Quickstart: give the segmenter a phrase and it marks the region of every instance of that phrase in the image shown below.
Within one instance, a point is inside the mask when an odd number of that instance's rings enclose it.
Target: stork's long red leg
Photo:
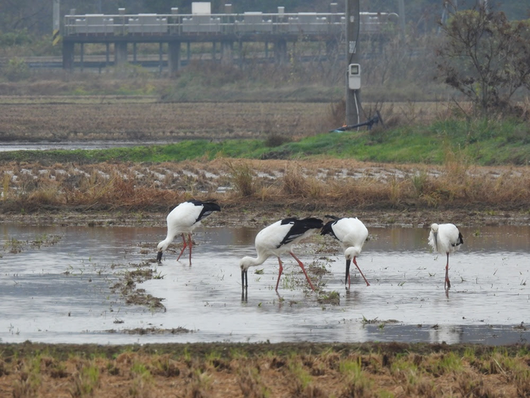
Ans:
[[[281,275],[283,271],[283,266],[280,258],[278,256],[279,268],[279,272],[276,287],[276,293],[278,290],[278,288]]]
[[[191,234],[188,234],[189,244],[188,242],[189,250],[189,264],[191,267],[192,250],[193,245],[192,236]]]
[[[370,286],[369,282],[367,280],[361,270],[356,261],[356,257],[354,257],[353,260],[354,263],[362,276],[365,281],[368,287],[369,286]]]
[[[304,267],[303,263],[291,252],[290,253],[292,256],[298,263],[306,277],[307,280],[313,291],[315,291],[315,289],[308,276]]]
[[[184,251],[187,246],[187,245],[184,234],[182,234],[183,243],[183,247],[177,259],[178,262],[180,258]]]
[[[449,253],[447,253],[447,260],[446,267],[445,282],[444,286],[446,289],[450,289],[451,286],[450,281],[448,275],[449,256]]]

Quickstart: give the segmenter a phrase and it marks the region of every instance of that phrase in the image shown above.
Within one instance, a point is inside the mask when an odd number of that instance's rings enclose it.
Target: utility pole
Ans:
[[[360,0],[346,0],[345,14],[346,18],[346,55],[347,59],[346,80],[346,125],[360,124],[360,111],[361,107],[360,98],[360,88],[361,68],[359,62],[359,43],[360,21]]]
[[[52,41],[53,45],[55,45],[59,42],[60,38],[60,0],[53,0],[53,32]]]

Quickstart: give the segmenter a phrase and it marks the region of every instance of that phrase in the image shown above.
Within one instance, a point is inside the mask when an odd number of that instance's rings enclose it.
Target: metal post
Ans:
[[[349,89],[348,78],[348,65],[355,63],[359,63],[359,43],[360,21],[360,0],[346,0],[346,8],[345,12],[346,22],[346,46],[347,64],[345,70],[346,102],[346,124],[351,125],[360,123],[360,111],[361,107],[360,98],[360,90],[353,90]]]

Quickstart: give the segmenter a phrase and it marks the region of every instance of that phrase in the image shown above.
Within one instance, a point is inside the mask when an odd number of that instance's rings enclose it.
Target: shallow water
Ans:
[[[469,229],[461,228],[466,243],[450,260],[451,289],[447,296],[443,287],[445,258],[431,253],[426,242],[428,230],[419,228],[370,228],[371,237],[357,261],[372,286],[367,287],[354,267],[351,291],[344,290],[344,259],[337,248],[330,254],[317,249],[332,246],[332,239],[316,239],[317,245],[304,245],[294,250],[306,265],[313,263],[329,270],[324,279],[326,292],[340,292],[340,305],[319,304],[315,293],[310,292],[297,264],[287,256],[279,290],[282,300],[274,292],[278,269],[277,260],[270,259],[256,269],[263,269],[263,275],[249,270],[248,300],[242,301],[238,261],[244,255],[254,255],[253,242],[257,229],[201,228],[195,235],[193,266],[188,266],[187,250],[180,262],[176,261],[176,250],[182,241],[178,240],[166,254],[162,264],[149,263],[160,277],[138,285],[151,295],[162,298],[166,311],[152,311],[146,307],[126,304],[124,298],[112,293],[110,288],[124,272],[156,256],[156,244],[165,237],[165,228],[95,227],[25,227],[8,224],[0,226],[0,293],[0,342],[7,342],[92,343],[107,344],[170,342],[294,342],[298,341],[341,342],[387,341],[507,344],[528,341],[530,333],[525,326],[530,324],[530,227],[485,227]],[[151,328],[166,332],[161,333],[131,334],[126,331]],[[176,328],[186,328],[189,333],[170,333]]]
[[[138,146],[139,144],[144,145],[162,145],[168,143],[161,141],[145,142],[129,141],[131,142],[123,141],[100,141],[60,142],[47,142],[42,142],[35,143],[21,142],[5,142],[0,144],[0,152],[35,150],[41,151],[44,150],[86,150],[103,149]]]

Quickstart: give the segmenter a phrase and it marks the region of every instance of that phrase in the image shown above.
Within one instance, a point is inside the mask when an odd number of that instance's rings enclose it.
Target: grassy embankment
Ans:
[[[55,162],[69,162],[88,163],[112,161],[133,162],[159,162],[193,160],[207,161],[219,158],[272,159],[289,159],[293,160],[311,157],[349,158],[364,161],[391,163],[412,163],[443,164],[447,157],[448,152],[456,153],[469,164],[480,165],[528,165],[530,161],[530,137],[527,123],[511,121],[488,121],[482,120],[469,123],[463,121],[446,120],[435,122],[428,126],[415,126],[383,129],[375,128],[371,131],[349,131],[341,133],[325,133],[295,141],[285,142],[272,136],[264,140],[228,140],[220,142],[212,142],[208,140],[188,140],[176,144],[143,146],[100,150],[46,151],[25,151],[9,153],[0,153],[0,161]]]
[[[457,208],[529,210],[530,178],[527,169],[530,156],[530,138],[526,130],[527,124],[508,121],[496,121],[467,123],[451,120],[435,122],[426,127],[376,129],[369,131],[321,134],[287,142],[273,135],[267,139],[227,140],[218,142],[191,140],[175,144],[83,151],[24,151],[0,153],[1,170],[3,174],[2,207],[4,211],[17,212],[56,206],[88,209],[167,209],[167,203],[175,203],[193,196],[218,198],[226,204],[235,203],[242,199],[284,203],[340,204],[348,208],[366,208],[375,205],[380,208],[415,209]],[[356,160],[378,162],[379,168],[391,168],[398,171],[382,179]],[[208,177],[207,173],[216,174],[215,178]]]

